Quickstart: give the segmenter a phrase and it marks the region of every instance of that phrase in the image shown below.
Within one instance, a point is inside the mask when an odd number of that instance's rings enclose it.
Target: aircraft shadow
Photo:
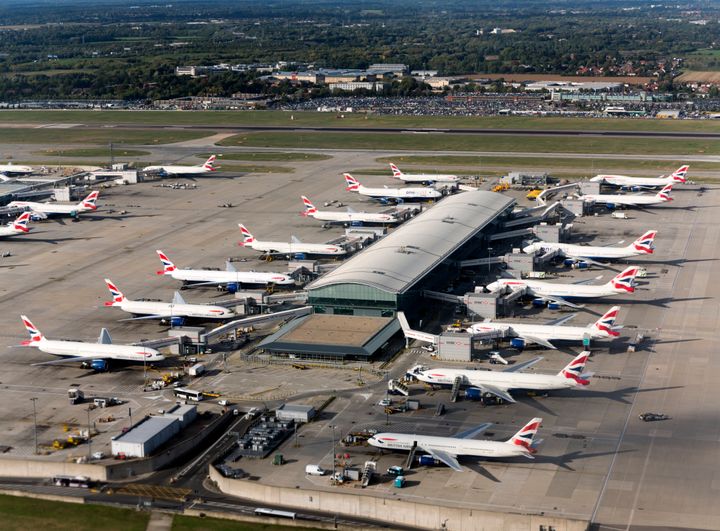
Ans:
[[[684,386],[671,386],[640,389],[635,386],[631,386],[609,392],[597,391],[590,389],[577,389],[557,391],[555,396],[566,398],[576,398],[580,399],[593,398],[606,398],[629,406],[632,402],[625,398],[634,394],[658,391],[678,389],[684,388]],[[591,383],[592,386],[592,378]]]
[[[701,300],[709,300],[714,298],[712,297],[697,297],[679,298],[668,297],[659,299],[649,300],[623,299],[613,299],[613,302],[618,305],[629,305],[648,304],[654,306],[665,308],[669,308],[668,304],[674,302],[685,302]]]
[[[495,483],[500,483],[500,480],[494,476],[491,472],[484,467],[483,467],[479,462],[475,461],[471,463],[462,463],[465,467],[471,470]]]
[[[580,450],[575,451],[558,456],[535,455],[535,462],[539,464],[553,464],[560,468],[570,471],[576,471],[568,464],[580,459],[587,459],[595,457],[599,457],[623,453],[634,452],[637,450],[631,449],[627,449],[625,450],[589,453],[584,453]]]

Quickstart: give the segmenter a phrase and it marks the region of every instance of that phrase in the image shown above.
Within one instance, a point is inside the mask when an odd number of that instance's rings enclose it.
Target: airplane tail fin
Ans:
[[[577,356],[560,371],[558,375],[570,380],[574,381],[575,385],[581,386],[585,386],[589,384],[589,378],[591,375],[582,374],[590,354],[590,351],[584,351]]]
[[[401,178],[403,176],[403,172],[394,164],[390,162],[390,166],[393,174],[393,177],[397,178]]]
[[[304,216],[308,216],[314,214],[315,214],[319,211],[316,208],[309,199],[305,196],[301,196],[303,202],[305,207],[305,211],[301,214]]]
[[[683,165],[674,172],[671,176],[673,182],[686,183],[686,176],[689,169],[689,165]]]
[[[524,447],[528,453],[532,454],[536,452],[534,447],[533,440],[538,431],[542,422],[542,418],[533,418],[511,438],[505,443]]]
[[[344,173],[343,175],[345,179],[347,185],[346,190],[349,191],[358,191],[360,186],[360,183],[354,177],[347,173]]]
[[[629,249],[638,251],[643,254],[653,254],[654,250],[654,240],[657,234],[657,230],[648,230],[641,236],[628,246]]]
[[[87,210],[97,210],[96,202],[99,195],[99,191],[93,191],[78,204],[78,207]]]
[[[637,266],[630,266],[610,280],[606,285],[620,292],[634,293],[635,289],[634,282],[639,269]]]
[[[614,306],[594,323],[591,326],[594,331],[606,337],[617,337],[620,335],[613,326],[618,314],[620,307],[618,306]]]
[[[203,169],[207,171],[216,171],[216,168],[214,167],[214,163],[216,159],[216,155],[211,155],[203,165]]]
[[[45,338],[44,337],[37,327],[35,327],[31,321],[24,315],[20,315],[24,325],[30,336],[30,341],[23,341],[21,344],[24,346],[28,346],[41,341]]]
[[[17,231],[26,233],[30,231],[28,225],[31,218],[31,212],[23,212],[13,223],[13,228]]]
[[[673,186],[673,182],[665,186],[657,193],[656,197],[664,202],[668,202],[674,199],[670,196]]]
[[[253,235],[249,231],[243,224],[239,224],[240,231],[243,237],[243,241],[238,243],[241,246],[247,246],[255,242]]]
[[[167,275],[171,273],[176,270],[176,267],[163,251],[159,250],[156,250],[156,254],[157,253],[163,265],[164,269],[155,273],[158,275]]]
[[[113,306],[118,303],[122,303],[125,299],[123,294],[116,286],[111,280],[106,278],[105,282],[112,296],[112,301],[105,302],[105,306]]]

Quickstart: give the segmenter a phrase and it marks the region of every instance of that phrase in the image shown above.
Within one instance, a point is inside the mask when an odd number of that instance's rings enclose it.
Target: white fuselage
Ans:
[[[2,164],[0,167],[0,174],[11,175],[28,175],[33,173],[32,167],[26,166],[22,166],[10,164]]]
[[[623,187],[634,187],[661,188],[672,183],[679,183],[682,181],[676,180],[672,176],[652,178],[633,177],[620,175],[599,175],[590,179],[593,182],[602,182],[611,185]]]
[[[508,286],[514,289],[520,289],[526,286],[531,294],[546,296],[552,297],[552,296],[564,298],[597,298],[611,296],[627,292],[620,289],[615,288],[608,284],[596,285],[566,284],[529,280],[505,279],[500,279],[486,286],[491,292],[502,286]]]
[[[401,221],[395,217],[389,214],[360,212],[342,212],[318,211],[308,215],[318,220],[334,223],[351,223],[355,222],[384,224],[385,223],[396,223]]]
[[[202,166],[192,166],[170,165],[165,166],[159,165],[161,166],[150,166],[143,168],[143,171],[148,173],[157,172],[161,172],[170,175],[175,175],[179,176],[188,175],[190,176],[195,175],[199,175],[213,171]]]
[[[44,338],[39,341],[32,342],[31,346],[37,347],[41,351],[54,355],[67,357],[82,356],[91,356],[95,355],[99,359],[110,359],[141,362],[151,362],[164,360],[164,356],[154,349],[141,346],[124,345],[97,343],[88,343],[72,341],[50,340]]]
[[[523,249],[524,252],[529,254],[541,248],[549,250],[559,249],[564,254],[568,256],[591,258],[610,259],[619,259],[643,255],[648,253],[639,251],[631,246],[618,247],[585,246],[576,244],[545,242],[544,241],[531,244]]]
[[[527,449],[521,446],[504,442],[446,437],[391,433],[378,433],[367,441],[373,446],[393,450],[403,450],[410,451],[416,442],[418,448],[428,450],[435,450],[448,453],[455,456],[469,456],[493,458],[498,457],[517,457],[530,455]]]
[[[225,319],[234,317],[236,315],[234,311],[228,308],[217,306],[193,304],[183,304],[167,303],[151,301],[135,301],[126,299],[121,302],[113,302],[112,307],[118,307],[124,311],[136,315],[154,315],[172,317],[182,317],[213,320],[214,319]]]
[[[404,174],[404,173],[396,177],[405,182],[412,183],[436,182],[455,183],[460,179],[456,175],[442,174]]]
[[[463,385],[481,387],[485,385],[506,390],[516,389],[533,390],[541,390],[545,391],[574,388],[578,384],[572,379],[556,375],[546,375],[530,373],[459,369],[438,368],[430,369],[414,374],[417,379],[427,383],[439,385],[453,385],[455,378],[460,377]]]
[[[554,340],[569,341],[582,341],[584,338],[595,339],[607,337],[607,334],[594,329],[590,327],[541,325],[521,323],[499,322],[484,322],[475,324],[470,327],[470,331],[475,334],[478,334],[495,331],[503,331],[508,335],[514,337],[526,337],[524,336],[536,337],[550,341]]]
[[[177,269],[166,274],[177,280],[188,282],[206,282],[222,284],[230,283],[245,284],[271,284],[284,285],[293,284],[294,280],[287,275],[278,273],[247,271],[227,271],[205,270],[183,269]]]
[[[269,254],[300,254],[323,255],[342,255],[346,254],[346,250],[339,246],[330,244],[317,244],[289,242],[282,242],[262,241],[256,240],[250,243],[245,243],[245,246]]]
[[[666,201],[654,194],[653,195],[613,194],[586,194],[579,198],[586,202],[594,202],[600,204],[610,204],[630,206],[647,206],[659,204],[666,202]]]
[[[360,185],[357,190],[361,195],[381,199],[385,198],[390,199],[396,199],[411,200],[416,199],[420,200],[427,199],[436,199],[441,197],[442,195],[439,191],[432,188],[418,187],[396,188],[370,188]]]
[[[79,204],[46,203],[23,201],[13,201],[8,206],[12,207],[28,209],[34,212],[45,214],[52,214],[73,215],[92,210]]]

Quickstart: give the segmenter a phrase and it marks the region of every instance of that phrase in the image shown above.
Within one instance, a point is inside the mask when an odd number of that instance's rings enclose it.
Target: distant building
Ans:
[[[292,420],[298,423],[306,423],[313,419],[316,414],[314,407],[309,405],[293,404],[284,404],[276,410],[276,418],[281,421],[287,421]]]
[[[196,76],[198,70],[196,66],[177,66],[175,69],[175,74],[179,76],[189,75],[190,76]]]
[[[368,82],[341,82],[339,83],[330,83],[329,86],[330,90],[354,91],[362,89],[372,91],[382,91],[384,87],[384,83]]]
[[[375,63],[377,64],[372,64],[368,67],[368,71],[380,72],[391,73],[397,76],[402,76],[408,73],[409,69],[408,65],[401,64],[379,63]]]
[[[411,72],[411,76],[418,78],[423,78],[434,77],[438,76],[439,71],[431,70],[416,70]]]

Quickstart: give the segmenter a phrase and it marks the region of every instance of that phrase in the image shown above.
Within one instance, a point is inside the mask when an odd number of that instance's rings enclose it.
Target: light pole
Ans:
[[[492,247],[488,247],[488,259],[492,257],[493,248]],[[488,260],[488,277],[490,276],[491,268],[490,260]]]
[[[89,405],[86,410],[87,412],[87,431],[88,453],[88,463],[91,459],[92,454],[91,445],[91,432],[90,415],[91,409]]]
[[[34,431],[34,434],[35,452],[34,452],[37,456],[38,452],[38,443],[37,424],[36,409],[36,405],[37,397],[33,397],[29,400],[31,400],[33,404]]]
[[[330,425],[329,427],[331,428],[332,432],[332,476],[333,480],[334,480],[336,472],[335,449],[335,430],[336,426],[334,425]]]

